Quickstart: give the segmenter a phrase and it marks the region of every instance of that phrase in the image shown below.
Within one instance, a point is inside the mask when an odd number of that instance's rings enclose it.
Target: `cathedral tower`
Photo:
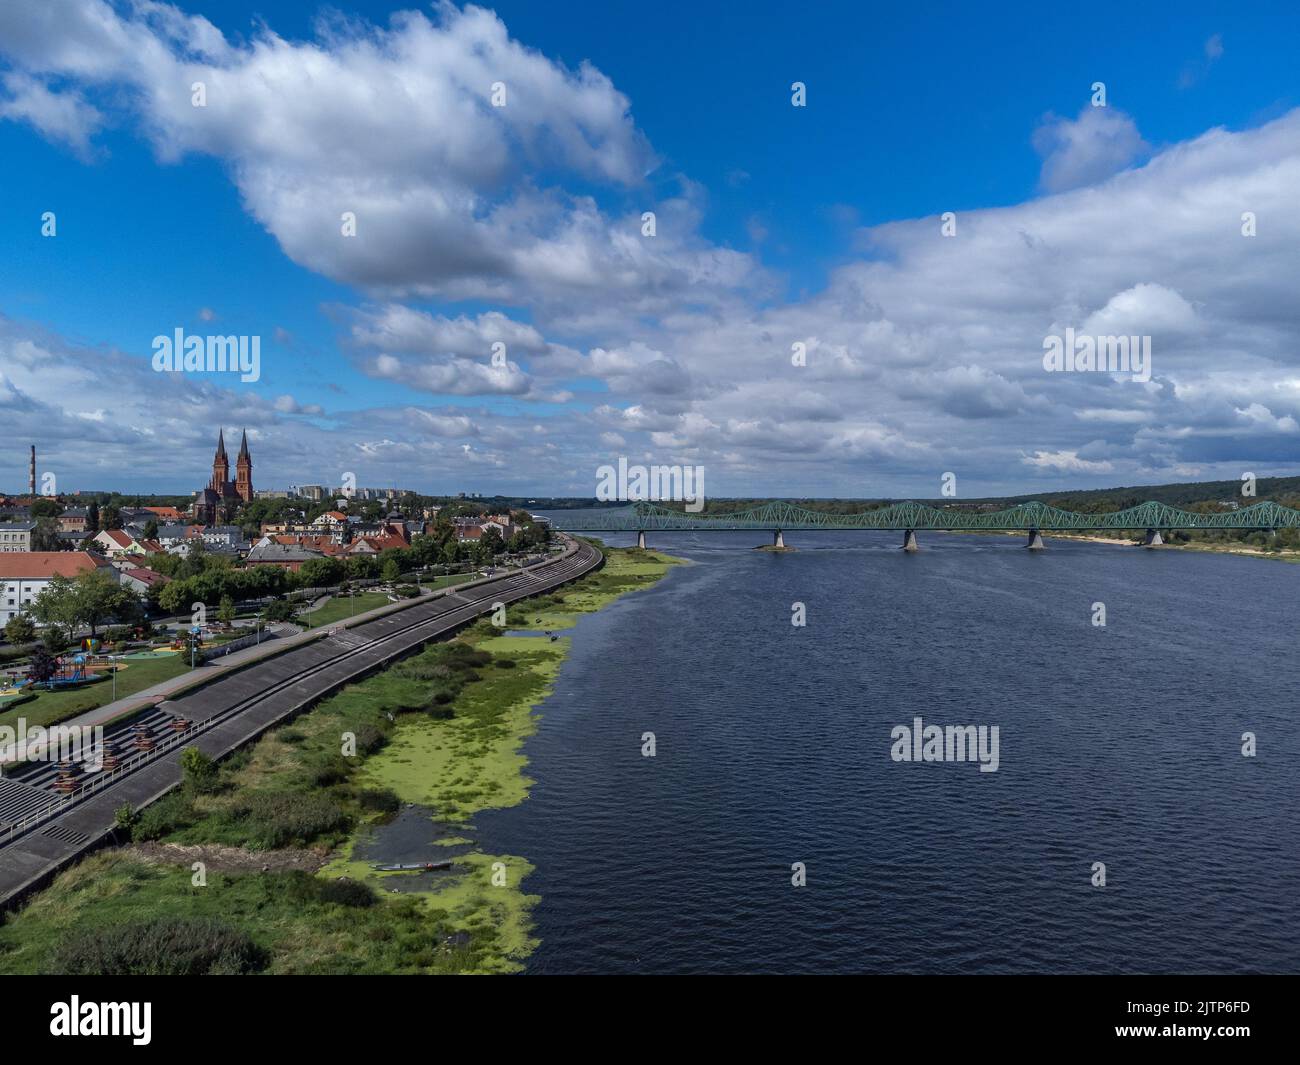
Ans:
[[[246,502],[251,502],[254,497],[252,481],[252,464],[247,441],[246,429],[242,437],[240,450],[236,464],[236,472],[235,491],[239,498]]]
[[[224,434],[222,430],[219,434],[219,440],[217,450],[213,460],[212,477],[209,485],[210,489],[220,496],[225,494],[229,478],[229,462],[224,445]]]

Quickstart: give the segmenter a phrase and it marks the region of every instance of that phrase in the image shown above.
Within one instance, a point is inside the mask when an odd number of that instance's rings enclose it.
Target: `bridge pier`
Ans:
[[[914,553],[918,551],[919,547],[915,531],[914,529],[906,529],[905,532],[902,550],[909,553]]]
[[[773,538],[773,547],[780,549],[784,549],[785,547],[782,530],[778,529],[774,531]]]
[[[1143,544],[1146,548],[1153,548],[1163,545],[1163,540],[1159,530],[1154,528],[1147,528]]]
[[[1037,528],[1029,529],[1029,538],[1026,546],[1028,550],[1040,551],[1045,549],[1046,545],[1041,533]]]
[[[646,539],[644,530],[638,530],[637,535],[637,548],[644,550],[646,549]]]

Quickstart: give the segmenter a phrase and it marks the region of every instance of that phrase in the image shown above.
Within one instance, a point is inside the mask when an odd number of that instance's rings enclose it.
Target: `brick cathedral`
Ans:
[[[236,462],[236,475],[234,481],[229,480],[230,463],[224,446],[224,432],[219,430],[219,439],[212,469],[212,476],[208,486],[197,493],[193,507],[193,514],[196,522],[207,525],[217,524],[221,518],[223,510],[232,510],[239,502],[250,502],[255,497],[252,482],[252,463],[245,430]]]

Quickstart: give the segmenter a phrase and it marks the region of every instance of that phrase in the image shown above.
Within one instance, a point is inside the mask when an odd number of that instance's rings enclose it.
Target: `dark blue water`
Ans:
[[[1300,661],[1300,566],[1263,560],[1053,541],[1042,555],[1023,550],[1021,538],[921,534],[921,554],[900,552],[901,533],[788,534],[797,554],[755,553],[765,534],[653,534],[651,545],[693,560],[656,585],[583,620],[528,754],[536,784],[524,805],[478,819],[488,848],[527,856],[538,868],[525,887],[540,895],[533,972],[1300,972]],[[999,725],[1000,770],[982,774],[974,764],[892,762],[890,730],[920,715],[926,723]],[[791,863],[806,863],[808,886],[791,887]],[[1258,757],[1241,756],[1242,732],[1257,734]],[[656,733],[657,758],[641,757],[641,734]],[[807,627],[791,627],[792,602],[806,603]],[[1107,627],[1092,626],[1092,603],[1106,604]],[[1105,862],[1107,886],[1092,886],[1092,863]]]

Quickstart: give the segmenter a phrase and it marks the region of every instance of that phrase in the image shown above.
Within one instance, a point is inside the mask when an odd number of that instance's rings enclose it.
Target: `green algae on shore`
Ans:
[[[390,789],[403,801],[433,808],[441,822],[463,824],[480,810],[510,807],[524,801],[533,782],[526,774],[522,744],[537,728],[536,706],[546,698],[570,646],[569,636],[548,642],[529,636],[503,636],[484,621],[460,638],[492,656],[494,665],[482,668],[479,681],[466,688],[456,700],[455,716],[445,719],[413,714],[401,718],[387,745],[365,761],[357,777],[366,787]],[[436,884],[423,894],[429,906],[456,926],[481,935],[493,928],[500,971],[517,970],[536,944],[529,933],[531,910],[538,898],[524,894],[521,884],[532,867],[520,856],[488,856],[474,851],[455,860],[470,867],[463,876]],[[607,550],[605,567],[563,591],[510,606],[507,628],[541,632],[573,628],[580,615],[594,612],[622,595],[654,583],[680,560],[644,550]],[[319,874],[367,880],[384,877],[352,857],[356,844],[370,828],[363,825]],[[493,885],[488,875],[495,864],[506,883]]]

